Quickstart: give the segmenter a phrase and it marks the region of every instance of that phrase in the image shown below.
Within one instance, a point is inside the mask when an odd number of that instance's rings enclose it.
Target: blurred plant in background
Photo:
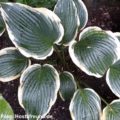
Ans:
[[[29,5],[35,7],[47,7],[45,8],[53,9],[54,5],[55,5],[57,0],[16,0],[16,2],[18,2]]]

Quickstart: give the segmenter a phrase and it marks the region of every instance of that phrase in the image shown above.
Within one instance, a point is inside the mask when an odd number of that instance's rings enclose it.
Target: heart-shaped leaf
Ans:
[[[77,9],[74,2],[72,1],[74,0],[58,0],[56,5],[54,9],[54,12],[58,15],[62,22],[62,24],[64,28],[65,31],[64,36],[62,42],[64,45],[68,45],[73,39],[74,41],[75,36],[76,37],[79,24],[78,14],[77,13]]]
[[[110,67],[108,71],[107,72],[106,77],[106,81],[109,87],[114,94],[120,98],[120,60],[118,61],[114,64],[111,66]]]
[[[88,12],[86,7],[82,0],[74,0],[75,6],[76,6],[79,19],[80,23],[79,29],[83,29],[86,25],[88,20]]]
[[[72,120],[100,120],[101,108],[101,101],[99,97],[95,91],[91,89],[87,88],[82,90],[77,90],[74,95],[70,104],[69,111],[70,109]]]
[[[4,32],[5,30],[5,25],[2,17],[0,13],[0,35],[1,37]]]
[[[14,114],[12,109],[8,102],[1,96],[3,95],[0,95],[0,120],[14,120]]]
[[[74,41],[70,46],[69,49],[69,53],[72,60],[79,68],[89,75],[97,77],[102,77],[112,64],[119,59],[120,56],[118,51],[120,51],[120,43],[117,38],[116,38],[112,32],[107,32],[97,27],[89,27],[87,28],[81,32],[79,40],[79,42]]]
[[[104,108],[103,113],[102,119],[100,120],[120,120],[120,100],[114,100],[111,104]]]
[[[55,68],[50,65],[46,64],[42,66],[38,64],[36,64],[31,66],[27,69],[25,71],[22,75],[20,81],[20,86],[18,92],[18,97],[20,105],[24,108],[27,114],[36,117],[36,119],[41,119],[45,117],[46,115],[50,110],[52,106],[55,102],[57,97],[57,95],[60,85],[59,75]]]
[[[22,55],[20,53],[16,48],[12,47],[7,47],[9,48],[5,48],[0,51],[0,81],[5,82],[7,82],[18,78],[21,74],[27,67],[30,63],[30,61]]]
[[[27,57],[31,57],[37,59],[45,59],[53,53],[53,46],[54,44],[58,44],[62,39],[64,33],[64,29],[63,28],[60,20],[55,13],[45,8],[40,11],[35,10],[35,9],[25,5],[16,3],[2,3],[2,10],[1,8],[3,18],[5,22],[9,36],[12,41],[14,44],[20,51],[23,55]],[[45,10],[45,14],[44,12]]]
[[[77,86],[73,76],[70,72],[64,71],[64,72],[60,74],[60,88],[59,92],[60,90],[60,95],[63,101],[67,100],[71,100],[72,97],[77,88]]]

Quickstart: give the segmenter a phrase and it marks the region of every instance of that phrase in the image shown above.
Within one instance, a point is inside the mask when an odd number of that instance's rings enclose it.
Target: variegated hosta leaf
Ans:
[[[120,120],[120,100],[114,100],[110,105],[104,108],[103,113],[102,120]]]
[[[0,35],[1,37],[4,32],[5,30],[5,25],[3,19],[1,15],[1,12],[0,14]]]
[[[88,19],[88,12],[86,7],[82,0],[74,0],[76,6],[79,19],[80,23],[79,29],[83,29],[87,23]]]
[[[70,72],[64,71],[64,72],[60,74],[60,84],[61,82],[60,87],[60,95],[63,101],[67,100],[71,100],[72,97],[77,88],[76,81],[75,83],[74,77]]]
[[[44,59],[49,56],[53,53],[53,46],[54,44],[58,44],[62,39],[64,32],[60,19],[58,18],[56,14],[55,14],[51,11],[45,8],[40,11],[35,10],[35,9],[22,4],[16,3],[2,3],[2,10],[1,8],[3,19],[5,20],[7,28],[8,33],[10,38],[14,44],[20,51],[23,55],[27,57],[31,57],[37,59]]]
[[[0,95],[0,120],[14,120],[14,114],[12,109],[8,102],[1,96],[3,95]]]
[[[106,77],[106,81],[109,87],[114,94],[120,98],[120,60],[118,61],[111,66],[110,67],[108,71],[107,72]]]
[[[40,119],[45,117],[46,115],[50,110],[52,106],[55,102],[57,97],[57,95],[60,85],[59,75],[55,68],[50,65],[46,64],[41,66],[42,65],[36,64],[31,66],[27,69],[25,71],[22,75],[20,81],[20,86],[18,92],[18,97],[20,105],[23,107],[28,115],[33,115],[35,117],[40,118]],[[32,120],[32,118],[28,118],[30,119]]]
[[[69,109],[71,114],[72,120],[100,120],[101,108],[101,101],[99,97],[95,91],[91,89],[87,88],[82,90],[77,90],[74,95],[70,104],[70,105]]]
[[[75,41],[70,45],[69,49],[69,53],[72,60],[79,68],[89,75],[97,77],[102,77],[111,65],[118,60],[120,56],[119,53],[120,47],[120,43],[117,38],[116,38],[112,32],[107,32],[97,27],[89,27],[87,28],[81,32],[79,40],[79,42],[75,42]]]
[[[12,47],[7,47],[9,48],[5,48],[0,51],[0,81],[5,82],[7,82],[15,79],[19,77],[23,71],[27,68],[30,63],[30,61],[22,55],[20,53],[16,48]]]
[[[58,0],[56,5],[54,9],[54,12],[58,15],[62,22],[62,24],[64,28],[65,32],[64,35],[62,42],[63,43],[65,44],[63,45],[68,45],[73,39],[74,41],[75,36],[76,37],[79,24],[78,14],[77,13],[77,9],[74,2],[72,1],[74,0]]]

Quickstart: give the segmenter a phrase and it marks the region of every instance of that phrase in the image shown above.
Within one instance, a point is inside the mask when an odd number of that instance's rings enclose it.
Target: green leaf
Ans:
[[[82,0],[74,0],[74,2],[76,6],[79,19],[80,23],[79,29],[81,30],[82,29],[86,26],[88,19],[88,12],[86,7]]]
[[[112,64],[119,59],[120,55],[119,56],[120,43],[117,38],[116,38],[112,32],[107,32],[97,27],[88,27],[81,32],[80,37],[78,42],[74,41],[69,47],[69,53],[72,60],[79,68],[87,74],[93,76],[98,77],[102,77]]]
[[[120,120],[120,100],[114,100],[109,106],[105,107],[103,111],[103,115],[101,120]]]
[[[77,13],[77,9],[73,1],[74,0],[58,0],[56,5],[54,9],[54,12],[58,15],[62,22],[62,24],[64,28],[65,31],[64,36],[62,42],[63,44],[67,46],[71,41],[75,39],[77,34],[79,23],[78,15]]]
[[[1,94],[0,95],[0,120],[9,120],[7,119],[11,120],[14,120],[14,114],[12,109],[8,102],[3,98]]]
[[[60,91],[60,95],[63,101],[68,100],[72,100],[70,99],[74,96],[73,95],[77,88],[76,81],[75,83],[74,77],[70,72],[64,71],[64,72],[60,74],[60,84],[61,82],[60,86],[60,90],[58,91]]]
[[[5,30],[5,25],[2,17],[0,13],[0,35],[1,37],[4,32]]]
[[[111,66],[110,67],[108,71],[107,72],[106,77],[106,81],[109,87],[114,94],[120,98],[120,60],[119,60]]]
[[[72,120],[100,120],[101,108],[101,101],[99,97],[95,91],[91,89],[87,88],[82,90],[77,90],[74,95],[70,104],[70,105],[69,109],[71,114]]]
[[[36,10],[35,9],[25,5],[16,3],[2,3],[2,10],[1,8],[3,19],[5,20],[8,33],[10,38],[14,44],[20,51],[24,56],[42,60],[49,56],[53,53],[53,46],[54,44],[58,44],[62,39],[64,32],[60,19],[51,11],[47,9],[43,8],[42,7],[40,11]]]
[[[7,82],[18,78],[21,74],[28,66],[30,63],[30,61],[19,53],[19,52],[16,48],[12,47],[7,47],[9,48],[5,48],[0,51],[0,81],[5,82]]]
[[[8,2],[10,0],[0,0],[0,2]]]
[[[50,9],[54,9],[53,8],[56,2],[56,0],[16,0],[16,2],[18,2],[29,5],[29,6],[38,7],[45,7]]]
[[[41,119],[45,117],[47,113],[48,113],[55,102],[57,97],[57,95],[60,85],[59,75],[55,68],[52,66],[47,64],[43,65],[36,64],[31,66],[27,69],[25,71],[22,75],[20,81],[20,86],[18,92],[18,97],[20,105],[23,107],[28,115],[32,115],[37,117],[37,119],[39,118]],[[30,118],[28,119],[32,120],[34,119]]]

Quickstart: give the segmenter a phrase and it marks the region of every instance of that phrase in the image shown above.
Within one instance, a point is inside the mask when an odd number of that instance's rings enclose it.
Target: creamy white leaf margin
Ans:
[[[72,120],[76,120],[76,117],[74,112],[73,114],[74,103],[75,105],[74,101],[76,96],[79,92],[81,90],[78,89],[74,94],[72,99],[70,103],[69,109],[72,119]],[[89,88],[85,88],[84,91],[89,91],[95,95],[98,100],[99,98],[99,101],[93,101],[96,102],[97,107],[99,112],[99,118],[101,114],[101,101],[99,96],[94,90]]]
[[[116,108],[118,109],[117,110],[119,109],[119,111],[115,111],[114,111],[115,110],[111,107],[115,105],[113,104],[119,103],[120,105],[120,99],[119,99],[112,101],[109,106],[106,106],[103,110],[103,112],[101,120],[118,120],[120,119],[120,108]],[[111,114],[111,116],[110,113],[109,114],[108,112],[109,111],[107,110],[112,111],[110,112],[112,113],[112,112],[113,110],[113,113],[114,114]],[[118,116],[115,116],[114,113],[115,112],[117,112]],[[106,116],[107,112],[110,116],[109,116]],[[119,107],[119,106],[118,105],[118,107]],[[117,118],[118,119],[116,119],[116,118]]]
[[[65,46],[69,46],[72,41],[74,41],[74,40],[77,37],[77,34],[78,34],[78,28],[80,24],[80,20],[79,20],[79,17],[77,13],[77,9],[76,6],[73,0],[70,0],[70,2],[72,2],[74,8],[75,10],[77,21],[76,23],[77,23],[77,27],[76,27],[76,30],[75,33],[72,39],[68,42],[63,44]],[[61,10],[59,11],[62,14],[64,11],[63,9],[59,9],[63,7],[61,4],[62,2],[69,2],[67,0],[64,0],[62,1],[62,0],[58,0],[56,5],[55,5],[54,10],[55,13],[57,12],[55,12],[56,10]],[[63,30],[66,31],[66,30]],[[57,4],[59,4],[57,5]],[[63,26],[64,27],[64,25]],[[64,36],[63,37],[64,38]],[[59,45],[61,44],[61,43]],[[64,3],[65,4],[65,3]],[[67,9],[66,9],[67,10]],[[67,17],[67,16],[66,16]],[[65,28],[64,29],[65,29]],[[65,34],[64,34],[65,35]]]
[[[20,72],[22,73],[20,73],[15,76],[8,77],[4,78],[0,77],[0,81],[4,82],[8,82],[12,80],[17,80],[15,79],[19,78],[26,68],[25,68]],[[8,53],[9,50],[12,50],[13,51],[18,49],[14,47],[7,47],[9,48],[5,48],[1,50],[0,51],[0,56],[1,56]],[[28,60],[28,66],[32,65],[31,64],[31,60],[29,58]]]
[[[2,27],[1,31],[0,32],[0,36],[2,36],[5,31],[5,26],[4,21],[1,15],[1,12],[0,13],[0,27]],[[1,7],[0,10],[1,11]]]
[[[58,22],[59,26],[59,29],[61,34],[57,40],[55,40],[54,44],[59,44],[59,43],[62,39],[64,35],[64,29],[61,23],[61,21],[57,15],[53,12],[45,8],[43,9],[44,8],[35,9],[29,6],[23,4],[17,3],[5,3],[11,6],[14,6],[15,4],[27,9],[29,9],[34,12],[37,13],[44,15],[46,18],[50,18],[53,23],[54,21]],[[4,21],[5,22],[8,33],[8,34],[10,38],[13,43],[23,55],[29,58],[31,57],[35,59],[42,60],[46,59],[47,57],[51,56],[54,50],[53,45],[50,49],[52,50],[49,51],[45,51],[47,52],[41,55],[35,54],[30,52],[29,54],[29,52],[24,50],[24,48],[19,46],[15,41],[14,39],[16,39],[12,33],[12,32],[7,24],[5,20],[5,15],[6,15],[5,11],[1,8],[1,11]]]
[[[60,80],[59,75],[57,71],[52,65],[48,64],[44,64],[43,66],[47,66],[53,69],[56,75],[56,87],[54,99],[50,101],[49,105],[49,109],[45,112],[47,113],[45,113],[41,116],[38,116],[37,120],[44,118],[45,118],[45,117],[49,112],[56,101],[58,92],[60,87]],[[23,103],[22,102],[23,90],[22,85],[23,87],[23,79],[25,75],[26,77],[26,74],[30,72],[30,71],[35,68],[39,68],[42,66],[39,64],[36,64],[29,66],[23,73],[21,76],[20,81],[20,85],[18,89],[18,99],[19,103],[23,109],[25,109]]]
[[[87,11],[87,8],[82,0],[74,0],[74,2],[77,9],[77,12],[78,12],[79,21],[81,21],[82,18],[81,18],[81,14],[83,14],[84,13],[85,16],[84,16],[85,18],[84,24],[81,26],[81,24],[80,25],[79,27],[81,31],[85,27],[88,21],[88,11]],[[83,11],[85,12],[81,13],[83,9]],[[81,6],[82,6],[82,7]],[[80,23],[81,23],[81,22]]]
[[[75,92],[77,89],[77,85],[73,75],[69,72],[68,71],[64,71],[63,74],[66,74],[70,76],[73,83],[75,87]],[[65,101],[65,100],[61,92],[59,91],[60,96],[63,101]]]
[[[91,76],[95,76],[95,77],[99,78],[103,77],[99,74],[95,74],[86,69],[87,68],[83,65],[85,64],[83,64],[75,57],[74,52],[74,47],[77,43],[78,42],[74,40],[74,42],[73,40],[69,46],[69,54],[74,64],[77,66],[83,71],[87,74]],[[116,61],[114,61],[114,63],[118,60],[120,59],[120,51],[119,53],[120,49],[120,42],[119,41],[114,34],[115,33],[113,33],[110,31],[106,31],[106,33],[114,38],[116,45],[117,45],[116,50],[117,57],[118,57]],[[103,30],[101,28],[95,26],[91,27],[88,27],[83,30],[79,36],[79,42],[80,40],[84,35],[84,33],[88,32],[87,31],[92,29],[100,31]]]

